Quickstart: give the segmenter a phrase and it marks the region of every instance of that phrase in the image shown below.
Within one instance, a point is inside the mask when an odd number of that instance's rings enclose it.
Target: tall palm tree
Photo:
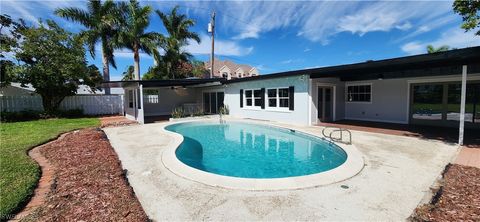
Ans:
[[[193,40],[200,44],[200,40],[201,41],[197,33],[190,31],[190,28],[195,25],[195,21],[186,17],[186,15],[177,13],[179,6],[175,6],[169,14],[165,14],[158,10],[155,11],[160,18],[169,35],[167,39],[164,42],[163,46],[165,54],[162,58],[167,66],[167,72],[168,76],[175,78],[175,69],[183,62],[187,62],[192,58],[191,54],[190,54],[183,49],[188,43],[189,40]]]
[[[113,53],[114,49],[113,40],[117,32],[116,30],[121,19],[121,14],[116,4],[111,0],[107,0],[102,3],[100,0],[89,0],[87,3],[87,11],[79,8],[71,7],[56,9],[54,14],[67,19],[81,24],[87,29],[80,32],[80,34],[88,46],[92,58],[95,58],[95,47],[97,42],[101,41],[102,51],[103,77],[105,81],[110,81],[109,66],[110,65],[116,69],[116,65]],[[110,89],[106,88],[105,93],[110,95]]]
[[[448,45],[444,45],[437,48],[433,47],[435,46],[429,45],[427,47],[427,52],[429,53],[433,53],[446,51],[450,50],[450,47]]]
[[[140,50],[150,55],[154,52],[163,38],[161,34],[154,32],[146,32],[146,30],[149,25],[150,21],[149,17],[153,9],[149,6],[142,7],[137,0],[130,0],[129,3],[120,2],[120,6],[124,14],[124,23],[122,26],[122,30],[119,36],[119,43],[125,47],[133,51],[134,57],[134,76],[135,80],[140,80]]]

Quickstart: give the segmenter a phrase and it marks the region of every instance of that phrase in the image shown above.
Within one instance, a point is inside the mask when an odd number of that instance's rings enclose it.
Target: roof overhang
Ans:
[[[212,78],[210,79],[187,79],[165,80],[139,80],[119,81],[115,81],[103,82],[102,85],[104,87],[111,87],[109,88],[118,87],[126,88],[133,87],[137,87],[141,85],[145,88],[171,87],[188,87],[211,86],[220,85],[226,80],[223,78]]]
[[[412,56],[398,58],[344,65],[327,67],[309,70],[311,78],[338,77],[343,81],[365,80],[382,78],[386,79],[391,78],[397,78],[416,77],[442,75],[460,74],[462,65],[469,65],[469,73],[478,73],[480,70],[480,47],[473,47],[471,48],[459,49],[442,52]]]

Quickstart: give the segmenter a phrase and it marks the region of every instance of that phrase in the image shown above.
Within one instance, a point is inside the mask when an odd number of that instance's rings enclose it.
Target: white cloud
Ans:
[[[471,32],[465,32],[462,30],[457,28],[453,28],[448,30],[442,34],[439,38],[433,41],[424,41],[426,42],[415,41],[404,44],[401,48],[401,50],[409,54],[418,54],[425,53],[427,45],[431,45],[435,47],[439,47],[445,45],[447,45],[452,48],[462,48],[476,46],[480,46],[480,39]]]
[[[311,48],[306,48],[302,51],[304,52],[308,52],[311,51]]]
[[[354,34],[363,35],[369,32],[381,31],[386,32],[396,29],[405,32],[415,32],[419,26],[429,26],[432,30],[440,26],[435,24],[442,20],[451,22],[455,16],[451,10],[451,2],[409,1],[383,1],[375,2],[353,1],[283,1],[275,2],[261,1],[229,1],[225,2],[186,2],[186,7],[191,7],[194,14],[204,16],[207,8],[222,9],[217,11],[217,27],[221,27],[235,39],[261,38],[262,34],[274,30],[283,30],[288,27],[293,29],[300,36],[314,42],[319,42],[326,45],[333,36],[341,32],[350,32]]]
[[[223,40],[219,39],[215,39],[215,55],[234,56],[242,56],[250,54],[253,50],[253,47],[244,47],[240,45],[234,41]],[[193,41],[190,41],[188,46],[184,49],[188,52],[192,54],[200,55],[211,54],[211,38],[204,34],[199,35],[201,39],[201,43],[199,44]]]
[[[55,9],[65,7],[74,7],[85,8],[85,2],[83,1],[65,0],[67,1],[29,1],[15,0],[17,1],[9,0],[2,0],[0,3],[1,14],[5,14],[4,13],[9,15],[16,19],[21,18],[27,22],[37,24],[39,19],[53,19],[58,17],[53,13]]]
[[[303,59],[289,59],[287,60],[281,61],[280,64],[287,64],[296,63],[304,61]]]
[[[133,52],[129,51],[115,51],[114,54],[115,57],[118,58],[131,58],[133,61],[134,55],[133,57]],[[152,56],[145,53],[139,53],[140,57],[143,58],[153,58]]]

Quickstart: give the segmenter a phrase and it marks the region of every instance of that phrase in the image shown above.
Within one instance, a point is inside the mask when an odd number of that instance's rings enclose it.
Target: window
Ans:
[[[134,100],[133,90],[128,90],[128,94],[129,108],[133,108],[133,103],[134,105],[133,98]]]
[[[269,89],[267,90],[268,98],[268,107],[277,107],[277,89]]]
[[[262,97],[260,88],[255,90],[245,90],[245,103],[247,107],[261,107],[262,105]]]
[[[246,90],[245,93],[246,102],[246,106],[252,106],[252,90]]]
[[[279,88],[277,89],[269,89],[267,90],[268,102],[268,107],[273,108],[288,108],[289,106],[289,88]]]
[[[254,98],[254,106],[261,106],[262,104],[261,94],[261,90],[253,90]]]
[[[283,107],[288,108],[289,106],[289,90],[288,88],[284,88],[282,89],[278,89],[279,103],[279,107]]]
[[[347,86],[347,101],[350,102],[371,102],[371,85],[367,84],[363,85],[355,85]]]

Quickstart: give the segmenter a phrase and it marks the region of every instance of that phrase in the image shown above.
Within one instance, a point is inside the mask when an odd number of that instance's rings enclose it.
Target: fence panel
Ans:
[[[74,96],[70,96],[65,98],[60,105],[61,110],[79,109],[83,109],[84,114],[91,115],[123,114],[123,95],[76,95]],[[0,111],[15,112],[27,110],[34,110],[39,111],[43,110],[42,100],[40,96],[0,96]]]

